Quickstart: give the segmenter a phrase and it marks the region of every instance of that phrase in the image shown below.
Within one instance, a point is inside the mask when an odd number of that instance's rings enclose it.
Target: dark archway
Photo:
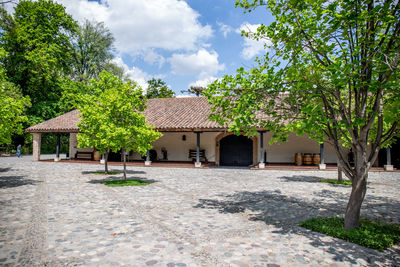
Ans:
[[[394,167],[398,169],[400,169],[400,138],[397,137],[393,138],[395,139],[391,146],[391,162]],[[387,158],[386,149],[381,149],[379,152],[378,158],[379,166],[382,167],[387,164]]]
[[[244,136],[229,135],[220,140],[220,166],[248,166],[253,164],[253,141],[250,139]]]

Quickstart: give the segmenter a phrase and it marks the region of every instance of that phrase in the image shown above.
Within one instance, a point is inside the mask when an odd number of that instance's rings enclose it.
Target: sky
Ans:
[[[86,19],[105,23],[115,37],[115,62],[124,67],[125,71],[129,77],[139,83],[142,87],[146,88],[146,81],[154,77],[163,79],[177,95],[182,95],[181,91],[186,90],[192,85],[204,86],[216,79],[226,74],[234,74],[236,69],[242,67],[249,68],[256,65],[253,60],[264,53],[264,43],[251,40],[241,36],[241,30],[255,31],[260,24],[269,24],[273,19],[264,7],[259,7],[253,12],[244,14],[241,8],[235,8],[235,0],[102,0],[98,1],[80,0],[54,0],[66,7],[66,11],[76,20],[81,23]]]

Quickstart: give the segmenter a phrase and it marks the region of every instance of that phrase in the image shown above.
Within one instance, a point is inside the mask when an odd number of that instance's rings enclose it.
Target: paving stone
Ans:
[[[16,158],[1,157],[0,165],[0,266],[220,266],[382,266],[397,266],[399,261],[400,249],[398,245],[383,252],[379,252],[303,229],[297,224],[310,217],[321,216],[343,215],[351,187],[317,183],[320,179],[335,178],[338,173],[327,171],[260,171],[244,169],[191,169],[128,167],[128,177],[152,181],[149,186],[111,188],[99,183],[103,179],[119,179],[120,175],[110,176],[99,176],[91,173],[104,169],[102,165],[43,162],[32,162],[30,157]],[[369,175],[368,189],[361,213],[365,217],[400,224],[399,208],[400,204],[400,173],[376,172]],[[122,171],[121,166],[109,166],[114,171]]]

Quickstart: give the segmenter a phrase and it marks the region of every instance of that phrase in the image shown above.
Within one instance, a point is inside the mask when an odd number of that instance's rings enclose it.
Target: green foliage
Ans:
[[[74,62],[73,64],[74,70],[73,74],[77,80],[88,80],[97,77],[102,70],[116,70],[118,71],[122,70],[110,62],[114,57],[112,53],[114,38],[112,34],[103,22],[91,22],[86,20],[83,25],[79,27],[76,37],[73,43],[75,52],[73,54]]]
[[[323,179],[319,182],[324,183],[336,184],[345,185],[350,185],[351,187],[352,183],[352,182],[348,180],[337,181],[339,180],[337,179]]]
[[[93,172],[93,174],[98,175],[114,175],[119,174],[119,172],[113,171],[108,171],[107,173],[105,172]]]
[[[175,93],[170,89],[168,87],[165,82],[160,79],[158,79],[152,78],[151,80],[147,81],[148,85],[146,96],[148,99],[155,98],[170,98],[175,97]]]
[[[20,89],[12,83],[8,81],[4,68],[0,64],[0,144],[10,144],[12,140],[12,136],[16,134],[23,134],[23,125],[27,120],[25,113],[27,108],[30,107],[30,101],[29,97],[24,97],[22,94]],[[6,54],[5,50],[0,47],[0,58],[4,58]]]
[[[79,106],[81,121],[78,125],[81,131],[78,135],[78,141],[79,147],[95,147],[101,153],[112,151],[116,152],[123,148],[128,151],[132,150],[144,155],[148,149],[152,148],[151,143],[159,138],[162,135],[152,129],[154,128],[146,124],[146,119],[142,113],[145,108],[145,100],[142,95],[142,90],[134,83],[130,81],[124,83],[122,80],[107,72],[102,72],[97,80],[92,79],[89,85],[91,94],[82,95],[82,102]]]
[[[382,251],[400,242],[400,225],[387,224],[377,221],[378,222],[373,222],[367,219],[360,219],[360,227],[356,229],[344,230],[343,226],[344,224],[344,219],[337,217],[330,217],[328,218],[313,218],[300,223],[302,227],[334,237],[366,247]]]
[[[184,93],[188,92],[187,93],[196,95],[198,97],[202,95],[203,95],[203,91],[207,89],[206,87],[198,86],[189,86],[191,87],[187,90],[183,90],[180,92]]]
[[[110,181],[106,181],[102,183],[110,187],[130,186],[144,186],[150,184],[149,182],[145,182],[140,180],[114,180]]]
[[[268,40],[265,57],[256,60],[258,66],[249,70],[239,68],[236,75],[225,76],[220,80],[213,83],[205,93],[213,107],[212,119],[222,124],[229,125],[231,131],[239,132],[244,131],[250,135],[255,134],[255,128],[262,127],[273,132],[275,140],[280,141],[285,140],[290,132],[295,131],[300,135],[306,134],[320,142],[325,141],[331,142],[337,151],[347,176],[354,177],[350,165],[346,159],[348,148],[352,148],[356,156],[365,154],[362,171],[364,174],[375,159],[380,147],[390,144],[392,137],[399,133],[400,109],[400,77],[399,73],[400,15],[399,2],[377,2],[371,6],[368,2],[340,1],[327,2],[323,0],[313,1],[236,1],[236,5],[250,11],[261,5],[265,5],[276,19],[269,25],[261,25],[256,32],[241,32],[244,36],[257,40]],[[369,144],[373,148],[367,152]]]
[[[30,96],[32,103],[32,107],[28,110],[29,124],[32,125],[47,119],[53,118],[59,111],[58,102],[61,96],[61,78],[70,72],[72,53],[72,49],[70,41],[71,35],[75,32],[77,25],[70,15],[65,12],[65,8],[61,5],[49,0],[40,0],[38,1],[19,1],[15,8],[13,16],[8,14],[2,9],[1,26],[1,45],[8,53],[3,62],[11,82],[20,87],[24,96]]]

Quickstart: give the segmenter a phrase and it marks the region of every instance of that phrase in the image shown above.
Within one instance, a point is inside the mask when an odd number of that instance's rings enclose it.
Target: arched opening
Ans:
[[[220,159],[219,164],[222,166],[248,166],[253,164],[253,141],[247,137],[242,135],[239,136],[235,135],[228,135],[220,140],[219,145],[220,143]]]

